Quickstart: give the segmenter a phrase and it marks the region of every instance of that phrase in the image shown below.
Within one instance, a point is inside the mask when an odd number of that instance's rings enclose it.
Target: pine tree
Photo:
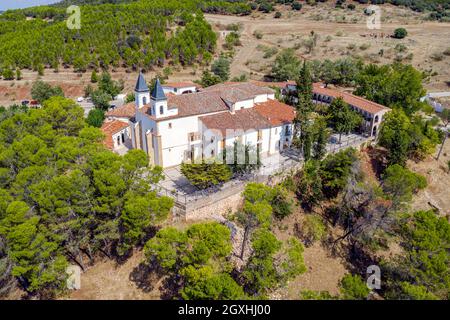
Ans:
[[[22,78],[22,74],[20,69],[18,68],[16,68],[16,78],[17,80],[21,80]]]
[[[3,79],[6,80],[14,80],[14,73],[11,69],[10,67],[4,67],[2,73]]]
[[[314,105],[312,101],[313,94],[312,89],[312,79],[309,68],[304,60],[303,66],[300,70],[299,76],[296,82],[297,93],[296,116],[294,120],[294,137],[296,138],[298,147],[302,150],[305,151],[308,157],[310,155],[311,141],[311,137],[307,136],[311,133],[308,130],[308,123],[310,120],[310,114],[314,109]],[[307,143],[306,150],[303,150],[305,143]]]
[[[91,74],[91,83],[97,83],[98,81],[98,76],[95,70],[93,70]]]
[[[326,145],[328,140],[329,134],[326,121],[324,117],[319,117],[315,119],[314,127],[314,131],[315,141],[313,148],[313,159],[318,160],[322,160],[326,153]]]

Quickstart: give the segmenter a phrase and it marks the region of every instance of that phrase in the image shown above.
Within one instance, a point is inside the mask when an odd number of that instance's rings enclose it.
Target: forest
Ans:
[[[158,197],[152,188],[163,176],[160,168],[149,168],[146,154],[139,150],[134,150],[122,157],[106,149],[102,144],[103,135],[99,129],[86,125],[82,109],[71,100],[56,96],[44,101],[42,109],[29,110],[21,108],[0,111],[0,225],[0,295],[6,292],[17,283],[28,293],[42,298],[51,297],[65,288],[65,269],[69,262],[78,264],[82,268],[100,252],[109,257],[126,256],[153,226],[167,217],[172,206],[172,199],[164,197]]]
[[[269,12],[274,10],[273,3],[293,6],[294,0],[260,1],[196,0],[182,1],[140,0],[104,1],[81,0],[69,3],[81,5],[81,29],[69,30],[65,24],[70,14],[65,11],[69,2],[63,1],[55,5],[5,11],[0,17],[0,74],[9,75],[4,79],[10,79],[12,72],[18,69],[31,69],[42,73],[46,67],[58,71],[60,67],[73,67],[76,72],[84,72],[88,69],[125,67],[134,70],[149,69],[169,63],[176,65],[209,64],[216,47],[216,35],[203,17],[202,12],[208,13],[245,15],[254,10]],[[408,6],[417,11],[432,10],[431,19],[439,19],[448,16],[448,2],[439,0],[427,1],[404,1],[392,0],[392,4]],[[371,1],[377,5],[380,1]]]
[[[90,68],[104,68],[123,66],[134,69],[149,69],[156,66],[161,66],[168,62],[175,64],[188,65],[196,63],[209,63],[216,46],[216,35],[204,18],[200,9],[207,9],[209,4],[194,0],[181,2],[173,0],[167,1],[149,0],[129,3],[92,5],[81,6],[81,29],[68,29],[65,21],[69,16],[65,8],[46,6],[4,12],[0,18],[0,64],[3,74],[6,70],[25,69],[41,70],[45,68],[51,68],[57,71],[61,65],[65,67],[73,66],[76,71],[83,72]],[[219,8],[240,5],[214,1],[210,3]]]

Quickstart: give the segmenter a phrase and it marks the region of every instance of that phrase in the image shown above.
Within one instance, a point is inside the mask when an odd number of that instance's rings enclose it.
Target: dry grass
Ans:
[[[257,49],[261,45],[281,48],[294,48],[299,56],[309,59],[334,59],[348,56],[361,57],[365,62],[380,63],[390,63],[400,59],[405,63],[410,63],[421,70],[431,70],[439,73],[432,77],[430,82],[425,84],[427,89],[438,90],[446,90],[448,86],[446,82],[450,75],[450,58],[444,55],[440,61],[430,58],[434,52],[444,52],[448,47],[447,42],[441,40],[450,38],[450,24],[424,21],[425,15],[413,12],[408,9],[387,5],[382,6],[382,22],[380,30],[369,30],[366,26],[366,17],[363,13],[364,5],[357,5],[354,11],[333,8],[334,3],[325,3],[312,7],[305,4],[300,12],[286,11],[283,6],[276,8],[283,13],[282,19],[273,19],[271,15],[259,13],[244,17],[209,15],[205,17],[214,25],[224,25],[238,22],[242,24],[241,38],[242,46],[237,49],[231,69],[232,76],[238,75],[244,71],[254,78],[260,78],[270,72],[270,63],[275,57],[264,59],[262,51]],[[302,44],[302,39],[306,38],[313,29],[318,36],[317,45],[310,54]],[[398,27],[405,27],[409,35],[404,39],[400,40],[387,37]],[[408,47],[408,52],[401,56],[397,55],[394,49],[398,43]],[[253,35],[256,30],[263,33],[262,39],[258,39]],[[250,59],[259,63],[245,64]],[[368,37],[372,33],[376,33],[378,37]],[[380,50],[384,50],[384,56],[379,55]],[[344,16],[345,20],[337,18]],[[380,38],[381,33],[386,37]],[[317,16],[321,17],[320,21]]]

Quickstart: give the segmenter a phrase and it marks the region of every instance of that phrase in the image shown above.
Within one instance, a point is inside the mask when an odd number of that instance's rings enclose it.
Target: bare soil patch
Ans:
[[[332,252],[331,245],[318,241],[310,246],[306,247],[304,251],[304,260],[307,270],[304,274],[298,276],[289,282],[286,287],[278,289],[274,292],[273,296],[279,299],[300,300],[300,292],[305,290],[320,291],[327,291],[334,295],[339,294],[339,282],[344,275],[349,272],[347,268],[347,264],[344,257]],[[306,214],[317,214],[321,215],[325,207],[332,204],[328,203],[322,208],[317,208],[314,213],[305,213],[303,209],[297,205],[293,214],[280,221],[276,222],[274,232],[278,239],[285,241],[291,237],[300,237],[298,230],[300,228]],[[342,230],[338,227],[332,228],[327,222],[328,234],[334,238],[342,234]]]
[[[425,84],[426,88],[434,91],[447,90],[450,85],[450,56],[441,54],[449,47],[447,39],[450,39],[450,23],[424,21],[425,15],[403,8],[382,4],[381,30],[369,30],[366,26],[367,17],[363,12],[366,5],[356,4],[356,10],[340,9],[334,8],[334,3],[329,2],[314,6],[304,5],[300,12],[289,10],[284,6],[277,6],[276,10],[282,12],[282,18],[276,19],[270,14],[255,12],[248,16],[204,15],[218,33],[224,30],[228,24],[237,23],[242,24],[241,37],[242,46],[236,47],[231,70],[231,77],[246,73],[253,79],[260,79],[270,71],[275,55],[264,58],[264,48],[295,48],[298,56],[310,59],[335,59],[348,56],[361,57],[365,62],[380,63],[392,63],[395,59],[399,59],[433,75],[430,81]],[[76,98],[83,95],[84,87],[90,83],[90,71],[80,75],[74,72],[71,68],[65,69],[61,67],[58,73],[46,68],[44,76],[39,77],[36,71],[22,70],[23,79],[19,81],[8,81],[0,80],[0,105],[7,105],[31,98],[30,91],[33,81],[39,78],[53,85],[61,85],[68,98]],[[200,79],[203,67],[172,67],[171,81],[182,81]],[[133,92],[137,74],[121,67],[112,71],[112,77],[116,80],[122,79],[125,83],[124,93]],[[302,43],[312,30],[319,36],[316,47],[309,54]],[[392,34],[394,29],[400,27],[406,27],[409,36],[401,40],[379,36]],[[159,67],[145,75],[149,79],[162,72]],[[262,39],[258,39],[252,34],[259,30],[263,35]],[[219,34],[218,55],[224,39]],[[406,47],[401,52],[397,44]],[[376,33],[378,37],[369,36]]]
[[[408,161],[408,167],[415,172],[422,174],[427,178],[428,186],[415,195],[410,207],[415,211],[420,210],[429,210],[437,207],[442,215],[450,215],[450,173],[448,169],[448,163],[450,160],[450,139],[447,139],[440,157],[439,160],[436,160],[437,153],[440,147],[440,144],[437,148],[435,155],[417,163],[412,161]]]
[[[382,5],[381,22],[381,30],[371,30],[366,27],[367,16],[362,11],[368,6],[356,4],[355,11],[334,8],[334,3],[324,3],[312,7],[305,4],[300,12],[287,11],[284,6],[278,6],[276,10],[281,11],[283,16],[279,19],[273,18],[273,14],[254,13],[250,16],[239,17],[235,16],[206,15],[207,20],[217,28],[223,30],[224,26],[237,23],[242,25],[241,36],[242,46],[237,47],[231,70],[232,76],[237,76],[243,73],[249,74],[251,78],[261,78],[270,71],[275,56],[264,58],[263,46],[280,49],[287,48],[294,48],[299,57],[310,59],[329,59],[334,60],[340,57],[360,57],[366,62],[385,64],[390,63],[397,59],[405,63],[411,64],[424,71],[436,72],[425,86],[431,90],[447,90],[450,73],[450,57],[443,55],[441,60],[433,59],[433,53],[442,53],[448,48],[448,42],[443,39],[450,39],[450,23],[444,23],[425,21],[425,15],[413,12],[411,10],[390,5]],[[312,30],[319,36],[316,47],[310,54],[302,43]],[[409,35],[404,39],[396,39],[389,37],[397,27],[403,27],[407,29]],[[262,39],[257,39],[254,35],[255,30],[263,34]]]
[[[156,277],[142,266],[143,255],[143,251],[137,251],[124,264],[118,264],[112,260],[106,259],[97,263],[81,275],[81,289],[71,293],[68,298],[75,300],[155,300],[160,299],[161,295],[160,287],[163,285],[163,278]]]

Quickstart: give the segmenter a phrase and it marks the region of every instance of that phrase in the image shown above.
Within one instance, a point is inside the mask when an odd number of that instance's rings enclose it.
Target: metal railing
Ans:
[[[162,186],[158,186],[158,195],[167,196],[173,198],[177,206],[186,211],[187,207],[194,208],[196,202],[208,203],[213,203],[237,192],[241,192],[246,184],[250,182],[273,184],[278,180],[290,175],[303,166],[304,160],[303,156],[297,151],[289,149],[281,153],[288,158],[276,163],[271,163],[261,167],[253,172],[242,174],[235,174],[231,180],[218,186],[216,186],[203,190],[198,190],[191,193],[187,193],[174,190],[170,190]],[[328,143],[326,149],[328,153],[335,153],[343,149],[350,147],[357,147],[371,139],[369,138],[360,136],[351,137],[347,137],[340,143]]]

